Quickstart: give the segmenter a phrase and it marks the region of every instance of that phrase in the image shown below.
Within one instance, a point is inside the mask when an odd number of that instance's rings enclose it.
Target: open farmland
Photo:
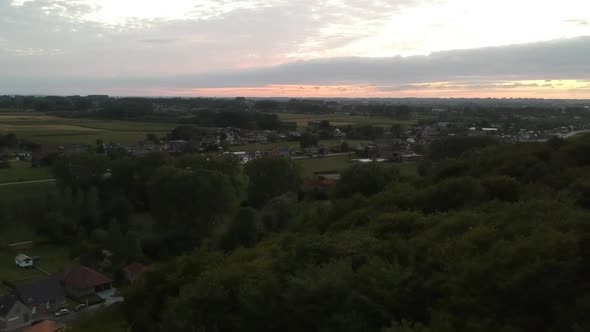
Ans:
[[[21,113],[0,113],[0,132],[14,132],[18,137],[39,143],[51,143],[55,144],[74,143],[94,144],[98,138],[106,142],[127,143],[132,143],[145,138],[147,133],[153,133],[162,136],[176,126],[172,123],[159,123],[141,122],[71,118],[63,118],[41,114]]]

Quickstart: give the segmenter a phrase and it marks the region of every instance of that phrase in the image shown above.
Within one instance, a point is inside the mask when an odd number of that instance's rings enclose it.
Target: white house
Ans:
[[[21,253],[22,254],[18,254],[15,258],[15,264],[20,267],[29,267],[33,266],[33,262],[34,262],[32,258],[26,255]]]

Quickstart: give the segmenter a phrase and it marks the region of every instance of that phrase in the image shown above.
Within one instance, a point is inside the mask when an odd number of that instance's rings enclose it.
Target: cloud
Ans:
[[[168,78],[172,86],[205,88],[255,86],[278,84],[309,84],[318,85],[341,84],[406,84],[428,82],[479,80],[537,80],[570,79],[590,80],[590,37],[577,38],[520,45],[440,52],[425,56],[374,58],[340,58],[293,62],[277,66],[239,71],[218,72],[199,75],[188,75]]]
[[[590,81],[590,37],[577,38],[520,45],[440,52],[425,56],[374,58],[339,58],[292,62],[274,66],[236,70],[218,71],[194,75],[136,76],[123,76],[107,78],[56,78],[44,79],[20,77],[15,76],[7,80],[0,78],[0,90],[18,91],[25,86],[40,92],[44,89],[52,90],[54,85],[88,90],[101,89],[138,89],[177,90],[256,87],[267,86],[312,86],[313,91],[322,86],[376,86],[383,91],[394,91],[436,89],[441,90],[466,89],[478,90],[489,89],[521,89],[557,87],[563,88],[564,80]]]
[[[495,82],[523,84],[521,80],[556,79],[587,80],[589,73],[590,37],[482,48],[481,44],[496,45],[512,41],[511,34],[519,35],[514,40],[534,41],[563,36],[590,35],[590,17],[582,9],[590,7],[585,0],[563,0],[563,6],[550,2],[538,3],[539,17],[521,14],[533,0],[520,0],[499,26],[495,15],[480,16],[482,11],[500,10],[512,0],[498,0],[497,4],[484,0],[168,0],[164,2],[155,0],[0,0],[0,93],[89,93],[93,91],[133,91],[151,93],[155,91],[190,91],[196,89],[243,88],[288,86],[287,91],[297,90],[292,86],[311,86],[310,90],[324,92],[329,85],[340,89],[364,91],[368,85],[416,89],[416,84],[450,82],[446,85],[432,85],[432,89],[463,88],[466,81],[475,89],[494,88]],[[475,46],[480,48],[445,51],[438,50]],[[394,56],[401,54],[424,54],[428,56]],[[520,85],[511,90],[535,88]],[[488,16],[493,17],[493,25],[488,26]]]

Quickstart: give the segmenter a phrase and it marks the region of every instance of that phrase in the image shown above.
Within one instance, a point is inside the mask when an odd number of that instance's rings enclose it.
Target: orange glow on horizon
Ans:
[[[123,89],[111,92],[111,94],[120,95],[180,96],[189,97],[234,97],[238,96],[251,97],[335,98],[468,98],[535,98],[558,99],[590,99],[590,82],[570,80],[556,80],[552,81],[529,81],[481,83],[477,84],[454,82],[443,82],[412,84],[394,87],[372,85],[271,85],[252,87],[204,88],[186,89],[170,89],[164,88],[142,89]]]

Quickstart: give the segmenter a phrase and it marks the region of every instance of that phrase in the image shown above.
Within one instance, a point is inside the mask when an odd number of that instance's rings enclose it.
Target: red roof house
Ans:
[[[77,298],[93,294],[102,291],[110,289],[112,286],[112,279],[90,268],[83,266],[73,268],[59,276],[62,283],[67,293],[72,296]]]
[[[125,279],[131,282],[134,282],[139,279],[144,272],[145,272],[146,268],[143,264],[137,263],[131,263],[123,268]]]
[[[326,199],[329,193],[334,186],[337,182],[337,180],[333,178],[325,176],[320,175],[306,181],[303,185],[300,191],[300,200],[306,197],[316,199]]]
[[[62,332],[66,331],[66,327],[64,324],[54,321],[49,320],[45,320],[24,330],[24,332]]]

